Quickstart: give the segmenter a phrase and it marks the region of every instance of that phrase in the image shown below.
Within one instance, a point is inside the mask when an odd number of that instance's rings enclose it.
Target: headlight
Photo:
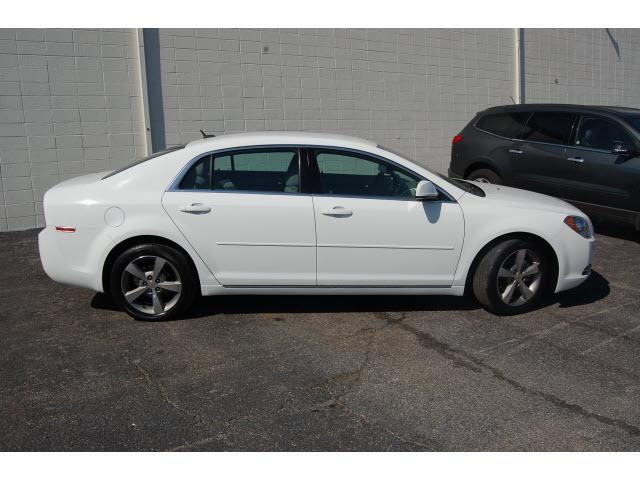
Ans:
[[[587,239],[592,237],[591,229],[587,220],[581,217],[572,215],[568,216],[564,219],[564,223],[577,233]]]

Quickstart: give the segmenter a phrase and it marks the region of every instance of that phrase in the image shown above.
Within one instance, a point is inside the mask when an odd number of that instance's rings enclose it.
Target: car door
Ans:
[[[561,197],[581,202],[628,210],[634,209],[632,198],[637,191],[640,178],[640,158],[632,153],[639,151],[631,134],[620,124],[614,120],[596,115],[586,114],[581,116],[564,164],[564,175],[566,179],[566,191]],[[622,148],[631,153],[613,152]]]
[[[534,111],[527,121],[519,142],[515,143],[509,151],[512,156],[511,164],[514,177],[514,186],[554,196],[558,196],[562,193],[565,182],[562,168],[566,160],[566,151],[567,145],[575,119],[575,114],[561,111]]]
[[[316,220],[317,242],[317,286],[451,286],[460,254],[464,231],[464,222],[460,206],[445,194],[435,201],[418,201],[414,199],[416,185],[421,179],[416,175],[380,158],[343,149],[310,149],[310,160],[318,181],[315,187],[318,193],[313,196]]]
[[[266,147],[223,152],[205,155],[195,161],[172,189],[164,194],[162,201],[166,211],[219,281],[226,286],[315,285],[316,263],[314,210],[311,196],[301,192],[300,150],[296,148],[270,148]]]

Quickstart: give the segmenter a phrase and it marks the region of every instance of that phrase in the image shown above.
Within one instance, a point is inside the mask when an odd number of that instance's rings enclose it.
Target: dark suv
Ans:
[[[640,110],[627,108],[594,106],[525,104],[490,108],[480,113],[453,139],[449,176],[484,182],[502,184],[535,191],[564,199],[574,204],[595,218],[603,217],[632,224],[640,230]]]

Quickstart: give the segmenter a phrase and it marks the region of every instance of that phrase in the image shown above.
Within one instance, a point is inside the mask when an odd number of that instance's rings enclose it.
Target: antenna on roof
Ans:
[[[215,134],[206,133],[203,129],[200,129],[200,133],[202,134],[203,138],[210,138],[215,137]]]

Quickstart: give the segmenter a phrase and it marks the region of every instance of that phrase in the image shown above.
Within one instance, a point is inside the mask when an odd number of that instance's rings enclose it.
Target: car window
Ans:
[[[420,178],[383,161],[346,152],[315,150],[315,156],[319,171],[319,175],[322,192],[327,194],[403,198],[414,198],[415,190]]]
[[[530,112],[508,112],[504,113],[490,114],[484,116],[477,121],[476,126],[477,128],[493,134],[508,138],[514,139],[519,137],[530,114]]]
[[[300,175],[297,149],[270,149],[260,150],[229,152],[223,154],[206,156],[196,162],[187,172],[179,183],[179,190],[196,190],[200,189],[215,190],[298,193],[300,189]]]
[[[609,151],[612,151],[616,144],[622,144],[628,146],[633,145],[633,141],[624,129],[619,125],[613,121],[601,117],[591,116],[582,116],[575,138],[574,144],[578,146]]]
[[[574,116],[573,114],[560,112],[534,112],[529,119],[523,132],[522,139],[526,140],[557,144],[563,144],[567,143],[570,133]]]

